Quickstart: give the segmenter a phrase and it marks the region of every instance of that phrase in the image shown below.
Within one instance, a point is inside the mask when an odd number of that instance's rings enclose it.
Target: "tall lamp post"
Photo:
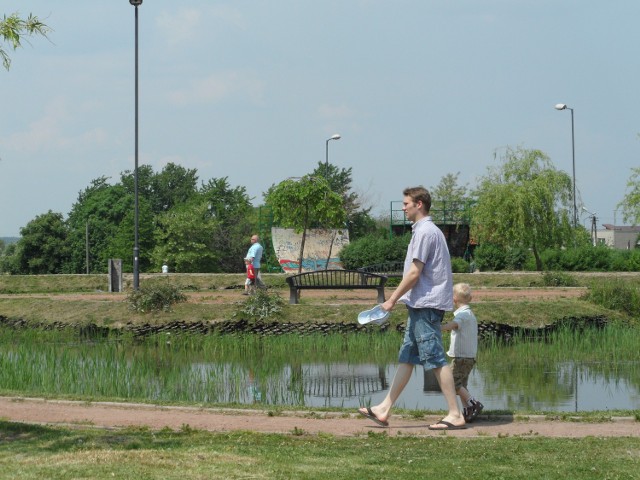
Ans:
[[[143,0],[129,0],[130,4],[135,7],[135,95],[135,151],[134,186],[134,237],[133,260],[133,286],[134,290],[139,290],[139,213],[138,190],[138,7],[142,4]]]
[[[328,181],[328,147],[329,141],[334,140],[339,140],[342,136],[338,134],[333,134],[330,138],[326,140],[326,146],[325,167],[325,176]]]
[[[576,189],[575,161],[575,152],[574,129],[574,109],[569,107],[565,104],[556,104],[554,109],[561,110],[571,110],[571,125],[572,147],[572,159],[573,181],[573,224],[574,230],[577,226],[578,216],[577,212]]]

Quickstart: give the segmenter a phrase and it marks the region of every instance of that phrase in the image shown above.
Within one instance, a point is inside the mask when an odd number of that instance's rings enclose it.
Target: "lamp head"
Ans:
[[[136,6],[136,7],[141,5],[143,2],[143,0],[129,0],[131,5]]]
[[[563,110],[567,108],[567,105],[565,104],[556,104],[554,108],[558,110]]]
[[[338,140],[342,137],[341,136],[340,134],[336,134],[332,135],[330,139],[333,140]]]

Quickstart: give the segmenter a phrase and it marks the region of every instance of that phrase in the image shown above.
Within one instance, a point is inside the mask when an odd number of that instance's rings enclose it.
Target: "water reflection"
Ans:
[[[309,339],[289,338],[270,340],[250,338],[230,339],[187,337],[170,342],[156,339],[140,343],[133,341],[103,341],[92,343],[61,340],[51,334],[27,337],[11,332],[0,332],[0,389],[32,395],[57,394],[170,402],[262,404],[284,406],[339,407],[355,408],[361,405],[379,403],[385,396],[396,370],[395,355],[398,343],[396,338],[373,345],[379,338],[332,339],[318,338]],[[600,361],[554,360],[553,345],[539,343],[529,347],[531,352],[522,352],[511,346],[483,348],[478,364],[469,378],[469,390],[490,410],[551,411],[640,410],[640,360]],[[443,410],[447,406],[432,373],[416,368],[397,405],[406,409]],[[576,350],[555,348],[563,354],[568,351],[577,358]]]
[[[273,372],[264,377],[250,371],[237,371],[235,366],[210,363],[193,365],[201,379],[215,379],[203,398],[194,401],[250,404],[257,403],[280,405],[301,405],[313,407],[357,407],[363,404],[377,404],[384,398],[396,369],[396,365],[356,364],[339,363],[286,365],[280,372]],[[469,389],[490,410],[559,411],[564,412],[604,410],[632,410],[640,408],[640,389],[626,377],[638,375],[639,365],[633,362],[618,370],[618,376],[601,374],[596,364],[565,362],[547,368],[543,373],[523,367],[498,375],[486,368],[475,368],[469,379]],[[433,372],[416,368],[397,405],[402,408],[424,410],[443,410],[446,406]],[[510,378],[512,382],[501,382],[503,376]]]

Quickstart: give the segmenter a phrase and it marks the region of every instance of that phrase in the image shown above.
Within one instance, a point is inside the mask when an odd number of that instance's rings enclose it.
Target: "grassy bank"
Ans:
[[[607,438],[557,439],[528,437],[512,437],[475,439],[398,437],[374,434],[357,438],[342,438],[331,436],[307,436],[300,428],[288,435],[241,432],[227,434],[196,431],[185,425],[180,432],[132,429],[117,431],[99,431],[87,429],[70,429],[0,422],[0,478],[42,479],[95,478],[159,478],[168,479],[203,478],[335,479],[443,477],[490,479],[500,478],[519,479],[578,478],[585,480],[608,478],[636,478],[640,448],[640,438]]]
[[[58,322],[78,325],[95,324],[100,326],[119,327],[128,324],[162,324],[180,321],[190,323],[223,321],[241,318],[240,305],[247,298],[240,295],[244,279],[244,275],[220,274],[156,274],[141,276],[141,285],[168,283],[179,288],[189,296],[188,302],[175,305],[172,311],[142,314],[131,311],[127,302],[127,292],[106,294],[106,275],[94,275],[0,276],[0,315],[12,319],[22,319],[32,323],[51,323]],[[481,322],[493,322],[519,326],[539,327],[566,318],[602,316],[612,320],[628,319],[622,314],[576,297],[536,300],[527,300],[523,294],[523,299],[489,299],[474,304],[474,309]],[[321,298],[303,295],[300,305],[286,305],[289,293],[283,274],[264,275],[271,292],[281,295],[286,304],[275,320],[283,322],[354,322],[359,312],[375,303],[375,297],[372,293],[363,299],[333,290],[324,290]],[[506,274],[489,273],[485,274],[456,274],[453,280],[468,282],[477,290],[495,288],[515,291],[544,288],[543,275],[536,273],[520,273]],[[640,274],[571,274],[571,280],[583,287],[605,284],[613,279],[634,285],[640,285]],[[392,326],[404,322],[406,317],[404,309],[396,308],[391,317]],[[125,275],[125,284],[129,286],[131,278]]]

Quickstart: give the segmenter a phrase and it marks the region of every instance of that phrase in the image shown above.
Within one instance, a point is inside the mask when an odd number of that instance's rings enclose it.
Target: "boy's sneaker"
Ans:
[[[469,419],[468,421],[472,421],[476,419],[478,417],[482,411],[484,407],[482,403],[478,401],[470,400],[471,405],[468,409]]]
[[[471,421],[471,411],[473,407],[464,407],[463,410],[463,417],[465,421],[467,423]]]

